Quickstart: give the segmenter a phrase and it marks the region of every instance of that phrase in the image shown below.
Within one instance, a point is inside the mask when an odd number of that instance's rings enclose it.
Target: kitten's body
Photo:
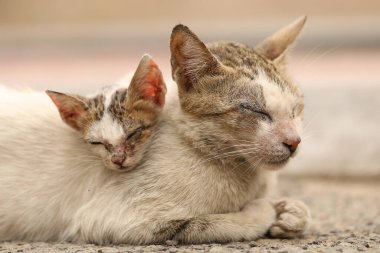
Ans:
[[[166,90],[161,74],[157,66],[147,54],[142,59],[138,68],[130,79],[118,84],[102,88],[101,92],[87,97],[52,92],[20,91],[13,90],[0,86],[0,159],[1,192],[0,197],[0,239],[57,240],[80,207],[92,198],[95,193],[108,183],[108,177],[117,177],[118,173],[110,171],[116,170],[107,159],[111,151],[101,144],[88,144],[89,140],[105,141],[108,145],[121,143],[125,145],[134,144],[129,150],[126,161],[128,170],[133,170],[140,161],[156,129]],[[126,138],[132,133],[128,130],[143,126],[144,128],[136,138]],[[147,89],[150,93],[154,90],[155,97],[145,97]],[[158,97],[160,105],[155,104]],[[59,108],[59,114],[55,105]]]
[[[257,87],[263,86],[266,99],[280,98],[280,105],[274,100],[267,100],[268,104],[277,105],[273,113],[283,112],[285,116],[276,113],[273,117],[289,117],[288,112],[280,111],[289,106],[299,94],[293,94],[291,89],[278,89],[276,81],[268,82],[268,77],[259,74],[272,70],[278,74],[273,64],[251,51],[251,57],[263,60],[264,66],[254,67],[265,72],[258,72],[250,79],[240,73],[246,69],[237,69],[234,76],[229,71],[225,77],[213,75],[214,59],[211,63],[195,62],[205,56],[211,57],[205,46],[186,28],[179,26],[172,34],[186,37],[185,43],[193,43],[195,47],[183,47],[189,50],[194,61],[189,64],[194,69],[209,67],[205,75],[212,75],[199,81],[190,80],[195,87],[184,87],[183,79],[178,79],[183,74],[194,74],[191,69],[179,70],[174,66],[178,63],[172,60],[173,74],[180,88],[180,99],[172,97],[164,110],[159,129],[141,164],[133,171],[123,174],[113,174],[93,167],[80,173],[72,168],[66,168],[62,171],[56,168],[47,171],[43,167],[15,166],[15,158],[0,157],[5,163],[0,164],[0,240],[41,240],[57,239],[101,243],[120,243],[135,244],[163,242],[171,238],[186,243],[222,242],[236,240],[250,240],[258,238],[270,230],[272,235],[283,236],[295,236],[303,233],[308,223],[307,209],[296,201],[278,202],[274,205],[267,199],[263,198],[275,173],[264,168],[262,156],[279,157],[281,163],[290,156],[288,149],[282,146],[276,152],[254,157],[259,153],[250,140],[251,149],[238,149],[250,139],[238,140],[239,136],[264,136],[271,128],[261,130],[262,126],[268,125],[267,116],[249,111],[244,107],[231,110],[230,105],[243,97],[258,98]],[[281,127],[290,132],[295,132],[293,124]],[[273,140],[282,136],[283,130],[270,136]],[[222,54],[213,51],[222,61]],[[12,140],[7,136],[1,136],[8,142]],[[214,80],[214,88],[207,87]],[[240,145],[234,141],[244,141]],[[200,78],[205,73],[195,76]],[[184,60],[180,57],[174,60]]]
[[[37,240],[57,239],[57,230],[61,230],[62,226],[74,215],[76,209],[97,190],[89,186],[96,184],[101,185],[104,177],[99,174],[106,174],[103,163],[91,152],[83,141],[79,133],[63,124],[56,109],[47,95],[41,92],[27,92],[5,91],[1,94],[0,111],[0,141],[1,158],[0,169],[1,184],[0,205],[0,237],[5,240],[9,239],[22,238],[27,234],[26,239],[31,239],[31,230]],[[88,177],[89,173],[94,177]]]

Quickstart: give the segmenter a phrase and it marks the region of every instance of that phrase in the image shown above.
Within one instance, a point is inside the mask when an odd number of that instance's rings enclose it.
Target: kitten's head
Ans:
[[[242,158],[254,166],[260,165],[266,168],[276,169],[284,165],[295,152],[300,141],[301,127],[303,116],[303,96],[300,90],[290,79],[286,73],[285,55],[288,47],[294,42],[305,23],[306,18],[301,18],[266,39],[255,48],[238,43],[219,42],[205,45],[187,26],[177,25],[173,30],[170,43],[171,53],[172,74],[179,87],[179,94],[182,111],[191,118],[196,120],[200,129],[198,138],[203,138],[205,145],[216,145],[221,148],[219,157]]]
[[[69,95],[51,91],[47,91],[47,93],[56,105],[63,121],[71,127],[81,132],[86,143],[87,142],[93,152],[101,157],[105,165],[109,169],[119,171],[127,171],[133,169],[140,161],[149,143],[150,138],[153,134],[165,101],[166,87],[160,70],[155,62],[146,54],[142,59],[132,79],[128,88],[119,88],[116,86],[111,86],[103,89],[101,93],[94,97],[83,97],[75,95]]]

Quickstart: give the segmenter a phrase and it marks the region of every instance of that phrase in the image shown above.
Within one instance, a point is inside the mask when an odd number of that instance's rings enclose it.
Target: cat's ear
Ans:
[[[150,56],[146,54],[142,58],[135,72],[130,84],[128,88],[128,101],[134,103],[141,100],[153,105],[158,109],[161,109],[164,105],[165,101],[166,87],[162,74],[158,66],[155,62]]]
[[[46,93],[52,100],[56,106],[58,110],[63,121],[71,127],[77,130],[82,130],[82,124],[83,120],[87,114],[87,105],[82,98],[53,91],[47,90]]]
[[[286,26],[267,38],[258,45],[255,49],[258,53],[277,64],[277,65],[281,65],[285,63],[286,53],[287,49],[292,46],[295,41],[299,35],[306,21],[306,16],[303,16]]]
[[[203,42],[186,26],[179,24],[173,28],[170,41],[172,76],[179,86],[187,91],[193,88],[194,84],[197,80],[199,78],[206,74],[212,74],[217,68],[219,63],[207,48]]]

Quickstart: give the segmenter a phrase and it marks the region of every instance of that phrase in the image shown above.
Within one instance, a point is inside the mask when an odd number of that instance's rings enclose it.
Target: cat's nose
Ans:
[[[284,146],[288,148],[291,153],[294,153],[297,149],[298,146],[301,141],[301,139],[298,135],[297,137],[291,138],[287,138],[283,143]]]
[[[116,155],[112,156],[111,160],[114,164],[119,165],[121,166],[125,160],[126,158],[127,157],[123,154],[121,155]]]

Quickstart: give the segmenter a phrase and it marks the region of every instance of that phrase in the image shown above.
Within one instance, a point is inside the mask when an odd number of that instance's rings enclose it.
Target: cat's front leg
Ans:
[[[72,224],[62,236],[61,240],[70,240],[79,243],[93,243],[102,245],[109,244],[132,244],[136,245],[147,244],[164,243],[168,240],[175,240],[184,244],[197,244],[217,242],[225,242],[247,240],[254,240],[265,235],[276,219],[276,212],[270,200],[266,199],[256,199],[248,204],[244,209],[238,212],[218,214],[207,214],[196,216],[182,216],[180,212],[182,210],[174,207],[175,211],[168,215],[167,210],[152,210],[147,213],[123,212],[112,213],[112,210],[121,210],[112,205],[108,205],[108,207],[114,207],[100,210],[90,206],[77,215]]]
[[[187,244],[195,244],[217,242],[224,242],[246,240],[254,240],[264,235],[268,230],[275,220],[276,213],[270,201],[266,199],[259,199],[253,201],[245,207],[242,211],[234,213],[218,214],[211,214],[203,215],[186,219],[172,220],[161,224],[159,229],[155,233],[158,241],[172,239]]]
[[[269,234],[273,237],[280,238],[292,238],[297,237],[303,235],[309,226],[311,221],[311,217],[310,212],[307,206],[303,202],[296,200],[284,198],[273,202],[274,207],[276,211],[277,217],[276,221],[272,225],[269,230]]]

